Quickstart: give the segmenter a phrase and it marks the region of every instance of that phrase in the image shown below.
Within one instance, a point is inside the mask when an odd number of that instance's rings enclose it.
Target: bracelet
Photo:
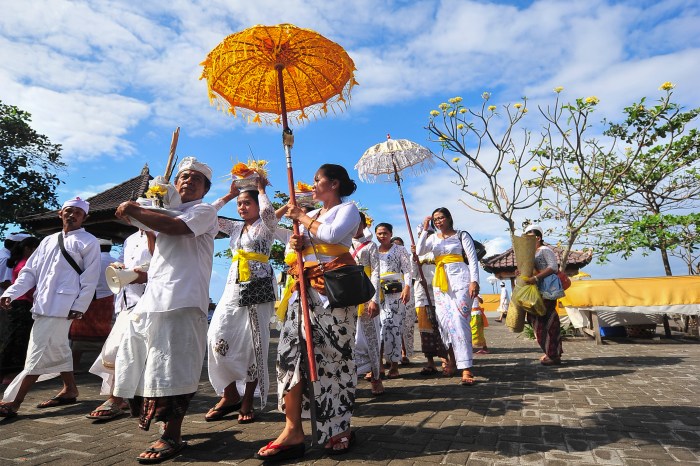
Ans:
[[[310,224],[309,222],[309,227],[308,225],[307,229],[310,233],[312,225],[316,222],[316,219],[312,218]]]

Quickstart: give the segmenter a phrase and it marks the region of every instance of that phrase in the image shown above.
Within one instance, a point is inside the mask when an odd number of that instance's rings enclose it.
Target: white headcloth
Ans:
[[[213,173],[211,168],[206,164],[197,160],[196,157],[189,156],[182,159],[178,166],[178,171],[175,178],[184,170],[192,170],[197,171],[201,173],[211,182]]]
[[[76,198],[65,201],[62,206],[62,209],[68,207],[72,206],[81,208],[86,214],[89,212],[89,204],[87,201],[83,200],[79,197],[76,197]]]

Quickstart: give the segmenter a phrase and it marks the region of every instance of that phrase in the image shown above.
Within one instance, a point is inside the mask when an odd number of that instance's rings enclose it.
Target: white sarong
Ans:
[[[118,349],[116,361],[114,396],[132,399],[135,395],[151,398],[188,394],[196,392],[199,384],[206,346],[207,322],[206,315],[198,308],[183,308],[165,312],[146,312],[140,313],[135,310],[129,314],[129,324]]]
[[[68,334],[72,321],[62,317],[52,317],[33,315],[34,321],[31,332],[24,369],[21,373],[16,376],[4,392],[3,402],[13,402],[25,377],[31,375],[40,375],[38,382],[56,377],[62,372],[68,372],[73,371],[72,353],[69,344]]]
[[[99,355],[89,370],[89,372],[103,378],[100,395],[111,395],[114,388],[115,366],[117,352],[123,336],[129,325],[129,312],[123,311],[118,314],[115,322],[105,342]]]

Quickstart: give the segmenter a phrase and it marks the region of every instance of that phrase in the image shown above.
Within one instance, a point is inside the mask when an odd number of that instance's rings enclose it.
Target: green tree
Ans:
[[[675,104],[671,104],[676,110],[672,120],[674,128],[663,143],[652,147],[641,155],[638,162],[620,179],[622,190],[636,193],[610,209],[603,218],[602,227],[610,229],[595,236],[600,261],[605,261],[610,254],[620,253],[625,258],[641,248],[645,256],[650,251],[659,251],[667,275],[672,275],[668,253],[682,244],[688,246],[689,235],[687,229],[693,222],[692,217],[682,213],[697,210],[700,193],[700,132],[693,128],[685,135],[681,135],[688,124],[697,118],[700,108],[683,112]],[[634,108],[625,109],[631,118],[638,120],[648,119],[650,114],[658,111],[656,107],[648,108],[642,103]]]
[[[539,109],[547,121],[537,153],[551,167],[547,179],[547,194],[543,199],[541,216],[564,224],[565,243],[561,262],[565,265],[572,247],[580,237],[600,232],[600,226],[614,219],[608,211],[638,195],[673,156],[674,141],[682,134],[689,119],[670,99],[672,84],[666,82],[662,87],[665,93],[654,107],[646,108],[643,100],[624,109],[624,120],[619,123],[604,121],[603,137],[596,137],[589,120],[599,101],[593,96],[567,104],[560,101],[558,91],[555,106]],[[635,171],[644,164],[644,170]]]
[[[4,232],[9,224],[18,223],[16,218],[58,207],[56,189],[62,182],[57,174],[66,166],[60,159],[61,145],[52,144],[47,136],[38,133],[30,127],[31,115],[15,106],[7,105],[0,101],[0,174],[0,235]]]

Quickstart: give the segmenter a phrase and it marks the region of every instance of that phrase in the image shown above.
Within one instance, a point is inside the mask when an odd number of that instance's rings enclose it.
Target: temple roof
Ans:
[[[517,269],[515,255],[512,248],[502,253],[484,258],[481,262],[482,267],[487,273],[502,274],[513,274]],[[569,252],[567,268],[565,269],[576,272],[590,263],[593,256],[593,250],[581,251],[572,251]],[[556,254],[559,266],[561,263],[561,257],[563,253],[563,248],[550,245]]]

